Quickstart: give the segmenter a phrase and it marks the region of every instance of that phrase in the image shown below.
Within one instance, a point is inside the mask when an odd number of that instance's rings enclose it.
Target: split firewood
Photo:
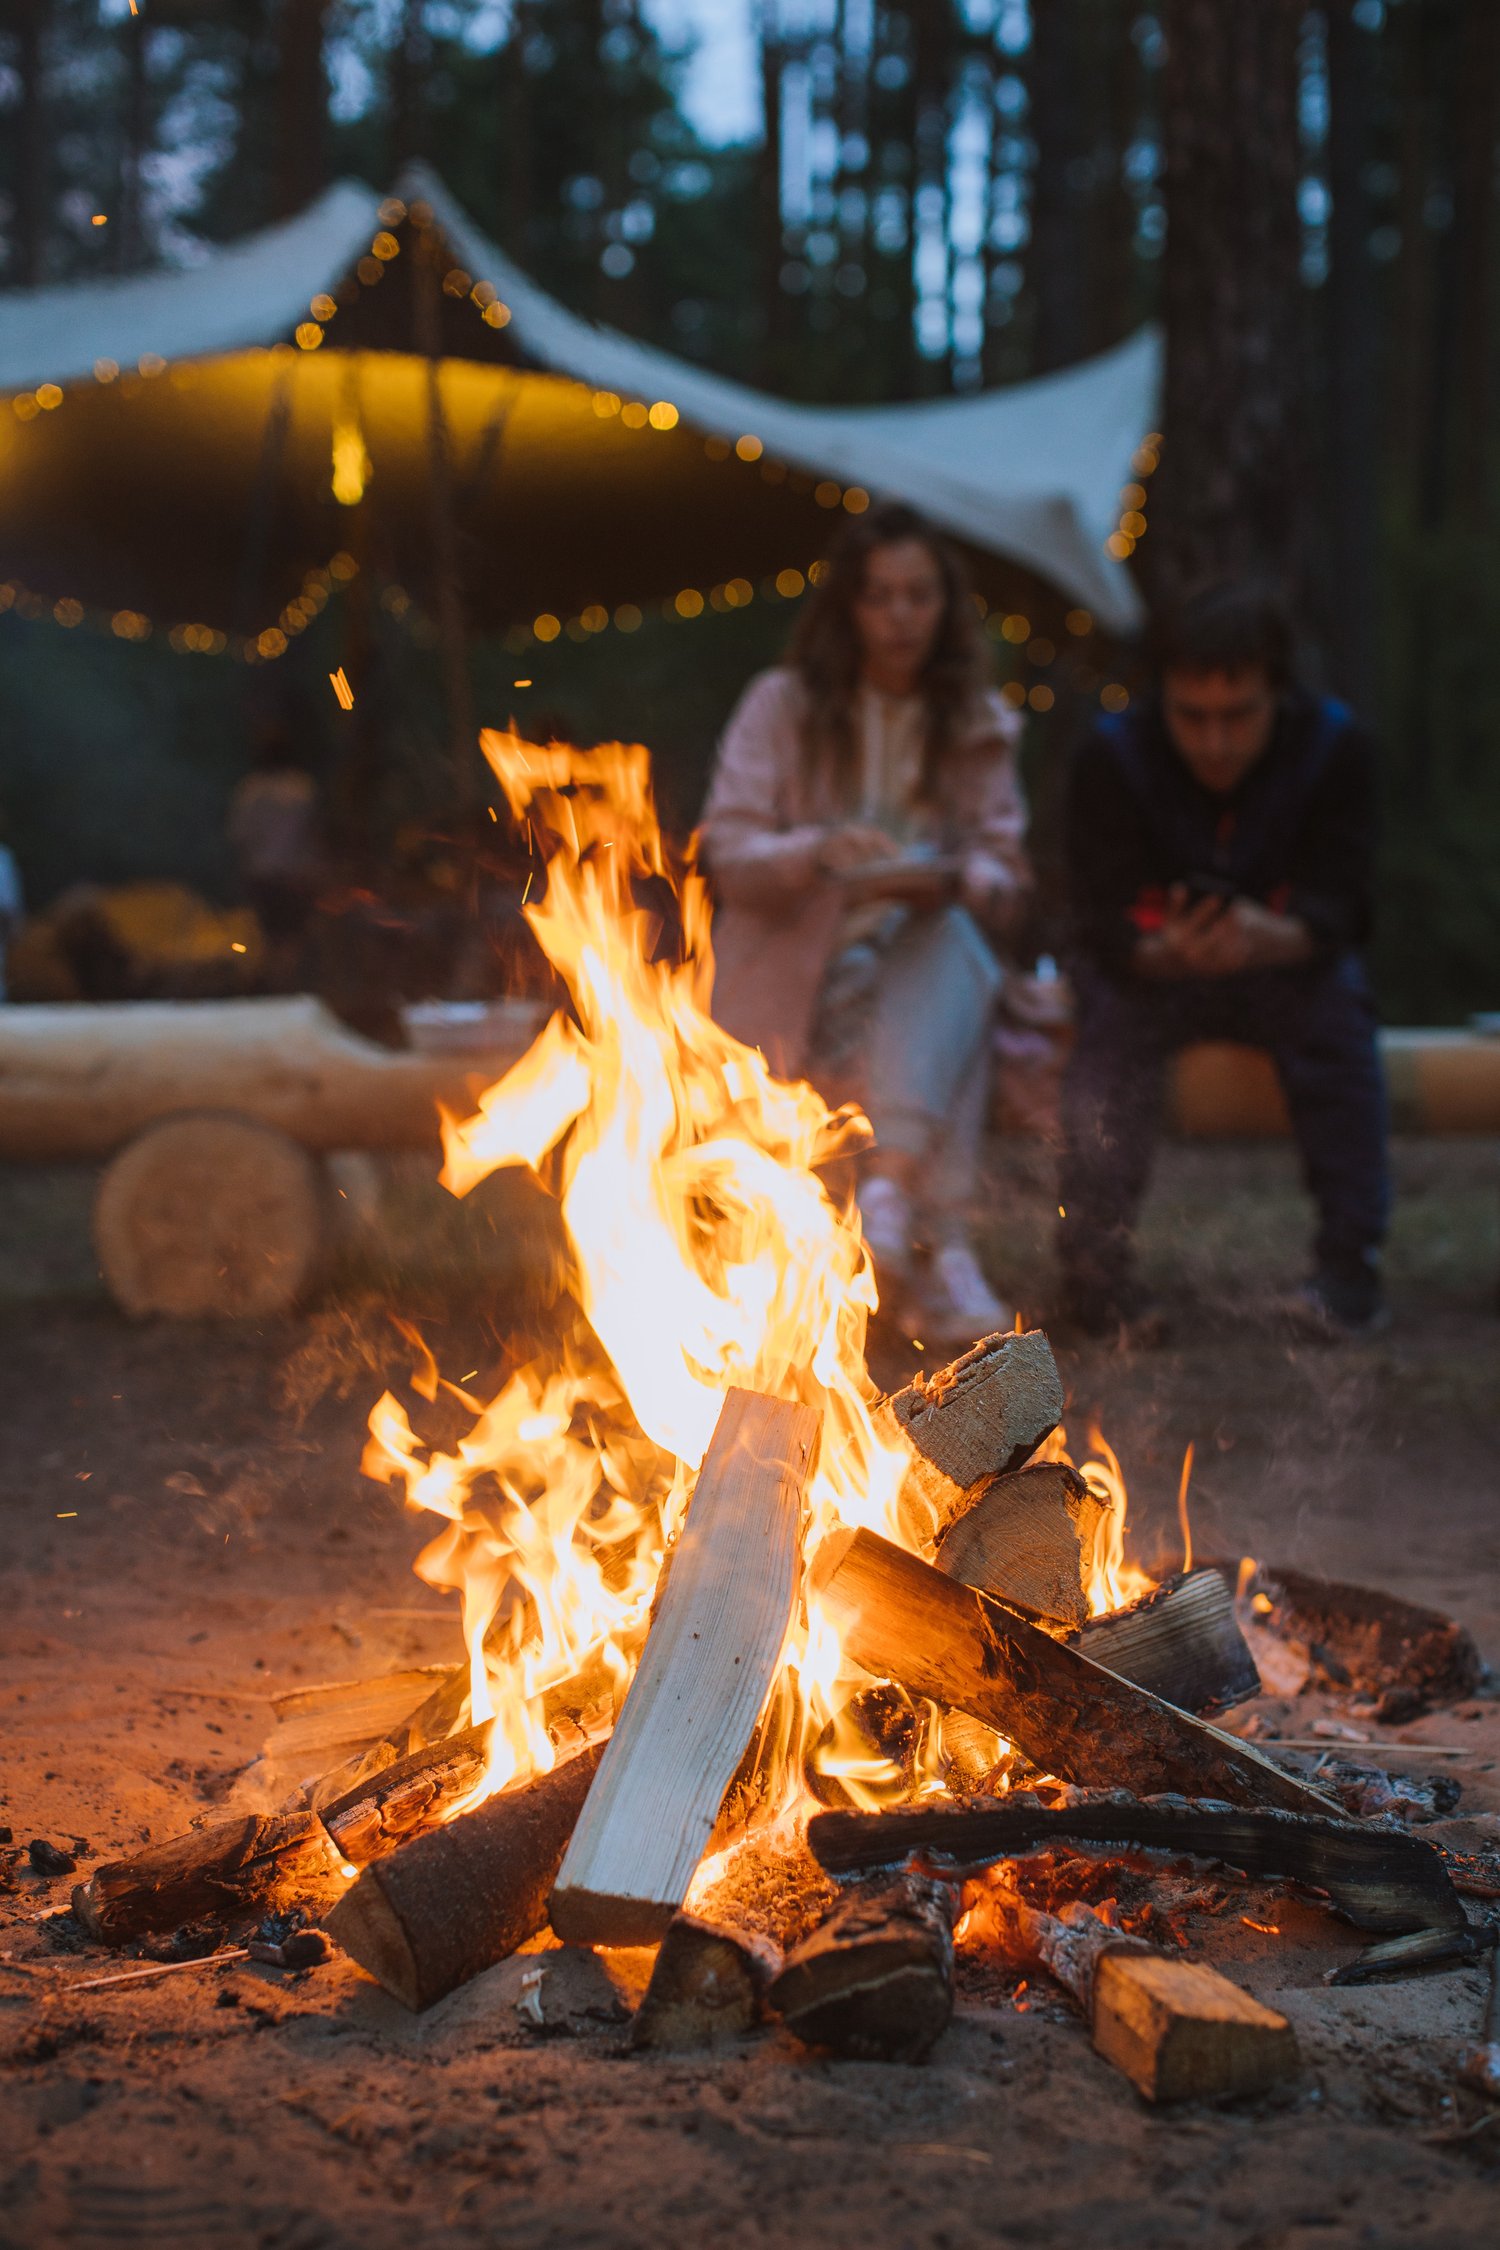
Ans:
[[[840,1630],[846,1655],[877,1677],[895,1679],[911,1693],[968,1711],[1012,1740],[1041,1769],[1086,1786],[1119,1786],[1315,1812],[1329,1811],[1326,1799],[1240,1742],[1132,1684],[969,1587],[963,1587],[892,1543],[864,1530],[832,1534],[819,1549],[815,1577],[821,1606]]]
[[[320,1820],[308,1811],[267,1815],[251,1814],[215,1822],[119,1861],[102,1864],[73,1893],[73,1910],[94,1936],[117,1945],[209,1916],[235,1915],[299,1903],[321,1903],[337,1884],[339,1859]]]
[[[638,1668],[560,1872],[549,1910],[557,1934],[575,1942],[627,1946],[658,1941],[683,1900],[775,1678],[798,1591],[804,1488],[812,1467],[822,1418],[816,1410],[740,1390],[729,1391],[704,1461]]]
[[[632,2024],[630,2044],[645,2049],[684,2049],[713,2044],[744,2035],[760,2018],[765,1992],[783,1964],[780,1949],[764,1937],[680,1912],[673,1918],[659,1948],[650,1980]]]
[[[954,1966],[954,1897],[949,1885],[910,1873],[878,1892],[841,1903],[789,1957],[767,1994],[768,2005],[803,2042],[846,2058],[921,2061],[928,2053],[952,2014]]]
[[[418,2012],[515,1951],[546,1924],[548,1895],[602,1753],[593,1746],[551,1771],[503,1792],[367,1867],[326,1919],[326,1928],[358,1964],[410,2009]]]
[[[1265,2092],[1296,2077],[1301,2064],[1295,2034],[1289,2021],[1204,1964],[1111,1948],[1100,1957],[1094,1981],[1092,2028],[1096,2048],[1152,2102],[1227,2099]]]
[[[921,1375],[875,1410],[875,1428],[889,1444],[904,1436],[913,1454],[899,1500],[904,1532],[914,1545],[926,1547],[938,1540],[967,1505],[976,1485],[1021,1467],[1060,1421],[1065,1402],[1049,1343],[1041,1331],[991,1336],[933,1376]]]
[[[808,1827],[808,1848],[832,1877],[849,1877],[903,1864],[911,1854],[930,1855],[964,1873],[1039,1847],[1060,1843],[1147,1850],[1222,1862],[1245,1875],[1289,1879],[1326,1894],[1335,1909],[1359,1929],[1393,1934],[1329,1980],[1348,1985],[1390,1969],[1475,1956],[1481,1935],[1471,1929],[1438,1851],[1416,1835],[1327,1816],[1189,1802],[1171,1796],[1139,1802],[1119,1795],[1057,1808],[1023,1792],[1000,1802],[951,1810],[918,1806],[874,1815],[834,1812],[815,1814]]]
[[[1050,1622],[1078,1627],[1090,1616],[1087,1583],[1105,1505],[1079,1474],[1065,1464],[1043,1463],[991,1479],[945,1533],[937,1549],[936,1564],[946,1575]]]
[[[1262,2092],[1295,2076],[1300,2064],[1295,2036],[1286,2018],[1259,2003],[1209,1967],[1165,1957],[1115,1927],[1081,1901],[1054,1915],[1032,1906],[1004,1881],[985,1885],[971,1906],[964,1936],[998,1950],[1010,1965],[1032,1974],[1043,1970],[1063,1986],[1092,2027],[1096,2048],[1150,2100],[1224,2099]]]
[[[1229,1588],[1219,1570],[1205,1567],[1167,1581],[1133,1605],[1087,1622],[1069,1640],[1084,1656],[1183,1710],[1201,1715],[1227,1710],[1261,1692],[1261,1679],[1237,1618]]]
[[[359,1867],[393,1850],[407,1840],[439,1824],[453,1807],[474,1789],[483,1774],[491,1725],[487,1722],[408,1755],[321,1809],[321,1818],[342,1858]]]
[[[425,1666],[360,1680],[323,1683],[272,1697],[275,1723],[258,1756],[238,1779],[232,1800],[257,1809],[283,1808],[288,1797],[301,1790],[309,1801],[324,1774],[349,1767],[351,1784],[361,1760],[450,1676],[450,1666]],[[398,1753],[392,1752],[383,1762],[392,1763]]]
[[[469,1707],[471,1680],[468,1664],[440,1668],[429,1677],[428,1691],[419,1701],[396,1714],[385,1730],[306,1786],[307,1801],[317,1810],[342,1798],[421,1749],[446,1740],[460,1725]]]

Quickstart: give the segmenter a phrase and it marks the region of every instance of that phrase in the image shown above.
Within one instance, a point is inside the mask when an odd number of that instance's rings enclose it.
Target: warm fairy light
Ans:
[[[536,639],[544,643],[549,643],[557,639],[562,629],[560,621],[553,613],[541,613],[533,620],[532,631]]]
[[[825,508],[834,508],[839,505],[842,497],[841,487],[834,480],[824,480],[815,485],[813,497],[816,503]]]
[[[1065,620],[1066,628],[1070,634],[1080,637],[1089,635],[1093,631],[1094,621],[1092,614],[1086,608],[1073,608],[1067,614]]]
[[[621,408],[621,419],[624,426],[634,429],[646,428],[648,421],[648,410],[643,403],[636,401],[628,401]]]
[[[388,231],[380,231],[373,239],[370,246],[371,256],[385,264],[393,260],[400,254],[400,244],[395,235]]]
[[[333,320],[338,310],[336,300],[326,292],[320,292],[311,299],[309,309],[314,319],[325,325]]]
[[[649,410],[648,420],[652,428],[664,431],[676,427],[679,420],[678,408],[670,402],[660,400],[653,403]]]
[[[53,411],[62,404],[64,393],[60,386],[51,381],[38,386],[35,394],[37,405],[45,411]]]
[[[1100,690],[1100,703],[1105,710],[1111,713],[1118,713],[1127,708],[1130,701],[1129,689],[1122,683],[1112,682],[1107,684]]]
[[[676,596],[672,606],[678,616],[689,619],[695,618],[701,615],[704,609],[704,597],[698,590],[691,588],[684,588]]]
[[[747,433],[737,439],[734,450],[738,458],[745,462],[754,462],[760,459],[764,450],[763,444],[759,437]]]
[[[305,351],[313,351],[320,347],[324,339],[324,332],[321,326],[313,321],[306,321],[298,325],[295,331],[295,340],[299,348]]]
[[[108,358],[99,358],[94,363],[93,372],[96,380],[105,384],[113,383],[119,376],[119,365],[115,360]]]
[[[776,591],[783,599],[794,599],[800,597],[805,585],[804,573],[794,568],[787,568],[777,573],[774,582]]]
[[[867,511],[870,505],[870,495],[864,487],[852,486],[843,491],[842,504],[846,512],[853,514],[859,514]]]
[[[332,433],[332,490],[335,500],[342,505],[355,506],[363,499],[372,471],[372,466],[360,425],[356,419],[347,417],[335,420]]]

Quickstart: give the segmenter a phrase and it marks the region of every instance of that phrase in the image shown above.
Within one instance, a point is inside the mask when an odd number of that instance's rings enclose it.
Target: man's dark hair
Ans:
[[[1150,656],[1158,679],[1171,669],[1199,675],[1215,672],[1236,673],[1262,667],[1275,690],[1286,688],[1292,675],[1292,634],[1285,611],[1274,591],[1251,584],[1225,581],[1194,589],[1154,619],[1149,639]]]

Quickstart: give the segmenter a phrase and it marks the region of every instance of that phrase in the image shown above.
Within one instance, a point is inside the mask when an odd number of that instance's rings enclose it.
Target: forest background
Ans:
[[[1500,6],[1487,0],[894,0],[760,0],[736,48],[745,136],[715,135],[684,95],[692,60],[667,10],[640,0],[137,0],[6,0],[0,6],[0,289],[178,263],[292,212],[341,175],[389,188],[405,160],[425,156],[492,239],[577,311],[771,391],[818,402],[921,398],[1051,372],[1161,320],[1169,346],[1163,456],[1131,563],[1149,597],[1212,563],[1274,571],[1294,594],[1312,675],[1370,715],[1382,740],[1386,810],[1377,970],[1389,1020],[1447,1021],[1500,999],[1500,561],[1496,554],[1496,153],[1500,130]],[[224,889],[223,805],[266,713],[235,666],[78,636],[0,615],[0,805],[32,893],[161,873]],[[555,649],[545,705],[581,736],[638,735],[657,748],[677,816],[691,820],[718,726],[745,677],[774,656],[788,613],[760,607]],[[430,634],[417,587],[410,616],[384,618],[382,722],[416,810],[443,731]],[[1067,755],[1091,707],[1063,652],[1026,752],[1044,841]],[[310,632],[277,674],[277,707],[318,762],[332,757],[337,717],[325,680],[338,648]],[[503,720],[513,666],[499,643],[472,650],[482,715]]]

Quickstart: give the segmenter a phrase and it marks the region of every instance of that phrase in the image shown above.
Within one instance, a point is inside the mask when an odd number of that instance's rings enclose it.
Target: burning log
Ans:
[[[876,1893],[844,1902],[791,1954],[770,1987],[767,2004],[802,2041],[847,2058],[921,2061],[952,2017],[954,1969],[954,1900],[949,1885],[910,1873]]]
[[[325,1895],[337,1878],[339,1861],[321,1821],[308,1811],[268,1815],[251,1814],[211,1823],[123,1860],[102,1864],[72,1893],[73,1910],[93,1935],[113,1945],[206,1917],[276,1909]]]
[[[804,1489],[822,1425],[817,1410],[734,1389],[726,1396],[666,1578],[641,1661],[557,1881],[549,1911],[558,1934],[573,1942],[631,1945],[657,1942],[680,1907],[774,1680],[796,1598]]]
[[[937,1565],[946,1575],[1043,1619],[1077,1627],[1090,1617],[1086,1581],[1105,1505],[1071,1466],[1046,1462],[992,1479],[945,1533],[936,1554]]]
[[[1301,2064],[1295,2035],[1286,2018],[1261,2004],[1205,1965],[1167,1958],[1113,1927],[1081,1902],[1056,1915],[1035,1908],[1005,1887],[983,1892],[973,1912],[984,1937],[995,1940],[1008,1961],[1029,1971],[1045,1970],[1065,1988],[1091,2024],[1096,2049],[1154,2102],[1193,2098],[1222,2100],[1262,2092],[1295,2076]]]
[[[1370,1949],[1330,1981],[1356,1983],[1384,1970],[1471,1957],[1482,1948],[1481,1934],[1471,1929],[1438,1851],[1417,1836],[1331,1817],[1166,1800],[1139,1802],[1120,1799],[1056,1808],[1024,1793],[986,1807],[949,1810],[914,1807],[876,1815],[830,1812],[813,1816],[807,1842],[819,1863],[834,1877],[867,1874],[904,1861],[912,1852],[933,1854],[967,1872],[1052,1842],[1143,1849],[1224,1862],[1248,1875],[1287,1878],[1326,1893],[1339,1912],[1358,1928],[1400,1935]]]
[[[512,1953],[545,1925],[548,1895],[602,1754],[593,1746],[554,1770],[492,1797],[482,1805],[369,1866],[327,1917],[326,1928],[358,1964],[411,2010],[420,2011]]]
[[[883,1403],[874,1416],[877,1430],[888,1443],[904,1435],[913,1452],[901,1496],[902,1523],[915,1544],[925,1545],[941,1537],[967,1504],[975,1486],[1020,1467],[1059,1423],[1063,1410],[1062,1388],[1048,1341],[1041,1331],[989,1337],[931,1377],[924,1375]]]
[[[487,1721],[404,1757],[322,1808],[321,1819],[343,1859],[359,1866],[384,1855],[412,1837],[438,1824],[452,1807],[473,1790],[483,1775],[490,1725]]]
[[[1069,1640],[1084,1656],[1183,1710],[1202,1715],[1228,1709],[1260,1693],[1261,1679],[1239,1624],[1229,1589],[1218,1569],[1204,1568],[1166,1582],[1130,1607],[1087,1622]]]
[[[1086,1786],[1131,1786],[1149,1794],[1165,1792],[1313,1812],[1329,1810],[1322,1796],[1238,1741],[1107,1670],[1025,1620],[871,1532],[832,1534],[818,1552],[817,1579],[822,1606],[840,1628],[846,1654],[877,1677],[895,1679],[909,1691],[967,1711],[1007,1736],[1042,1769]]]
[[[710,2045],[743,2035],[761,2016],[766,1989],[783,1964],[780,1950],[769,1939],[680,1912],[673,1918],[662,1941],[648,1985],[632,2025],[630,2044],[643,2049],[681,2049]]]

